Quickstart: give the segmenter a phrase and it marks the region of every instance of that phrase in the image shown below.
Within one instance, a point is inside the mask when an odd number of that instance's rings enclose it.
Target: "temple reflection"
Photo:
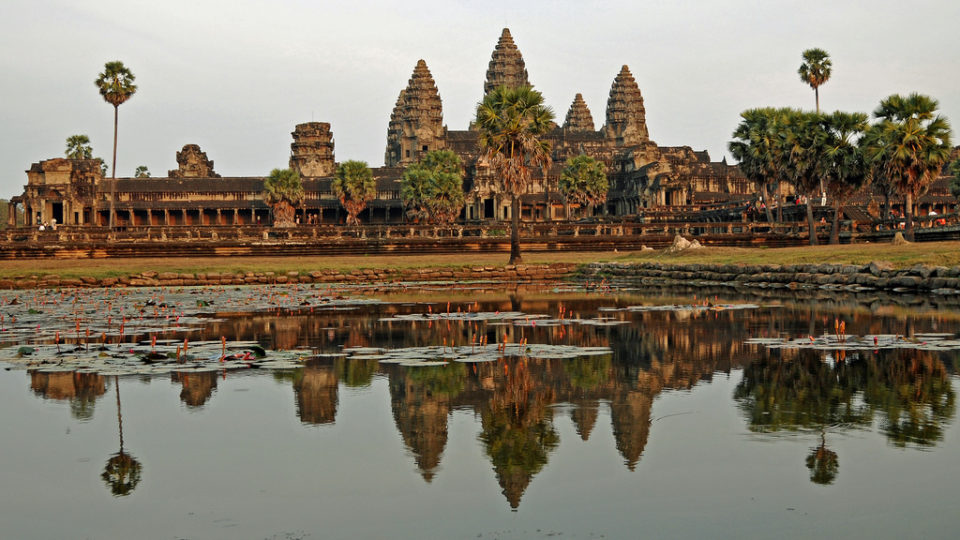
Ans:
[[[843,317],[851,334],[912,334],[939,330],[939,315],[890,313],[882,316],[863,310],[821,312],[815,304],[785,305],[747,310],[703,310],[680,307],[661,311],[622,310],[643,298],[530,296],[515,293],[491,299],[428,304],[388,303],[349,309],[314,309],[220,316],[189,338],[199,340],[250,340],[274,349],[310,348],[318,354],[298,369],[271,373],[275,380],[292,390],[298,419],[308,427],[334,424],[340,405],[341,387],[368,387],[377,377],[386,381],[394,424],[421,477],[429,483],[441,472],[453,410],[471,410],[479,422],[479,442],[509,505],[516,509],[533,479],[546,467],[561,441],[555,418],[568,414],[581,441],[590,441],[607,417],[618,455],[627,469],[636,470],[650,441],[652,412],[658,397],[665,391],[690,389],[720,373],[743,372],[733,396],[751,431],[761,434],[805,430],[816,438],[804,460],[812,482],[830,485],[839,475],[840,458],[830,444],[831,432],[875,426],[896,446],[930,446],[942,441],[945,428],[955,414],[955,396],[942,354],[916,350],[859,352],[771,349],[744,343],[747,338],[815,335],[824,332],[837,316]],[[567,359],[511,357],[492,362],[413,367],[380,363],[376,357],[346,360],[341,351],[351,347],[394,349],[428,346],[469,346],[484,343],[524,343],[610,347],[611,353]],[[105,393],[104,377],[88,374],[31,372],[30,388],[47,399],[69,400],[77,418],[90,418],[96,399]],[[598,324],[518,324],[456,319],[398,321],[397,314],[449,311],[518,311],[581,319]],[[214,406],[219,377],[233,377],[233,373],[173,373],[171,381],[181,386],[180,399],[190,408]]]
[[[175,372],[171,374],[171,381],[174,383],[180,383],[182,387],[180,398],[182,402],[191,408],[198,408],[203,406],[210,398],[217,387],[217,381],[219,374],[215,372],[195,372],[191,373],[181,372]]]
[[[104,395],[106,391],[105,378],[98,374],[70,372],[62,372],[46,373],[35,371],[29,372],[30,380],[30,387],[36,394],[46,399],[69,401],[72,416],[79,420],[90,420],[93,416],[94,406],[98,398]]]

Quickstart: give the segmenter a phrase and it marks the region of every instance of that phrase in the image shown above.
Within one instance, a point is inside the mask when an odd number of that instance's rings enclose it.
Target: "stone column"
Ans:
[[[216,221],[216,225],[221,225],[222,223],[222,218],[221,209],[218,208],[217,210]]]
[[[130,226],[135,226],[135,214],[133,209],[129,209],[128,211]]]
[[[239,218],[238,209],[234,208],[236,209],[233,209],[233,213],[232,224],[235,225],[235,226],[239,224]]]

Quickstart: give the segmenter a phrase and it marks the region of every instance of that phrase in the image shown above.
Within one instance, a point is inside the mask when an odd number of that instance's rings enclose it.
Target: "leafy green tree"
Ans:
[[[118,124],[118,107],[131,98],[138,88],[134,83],[136,76],[120,61],[112,61],[105,64],[104,71],[100,73],[94,82],[104,100],[114,107],[114,136],[113,147],[112,174],[111,178],[115,179]],[[114,227],[114,213],[116,194],[116,181],[111,183],[111,193],[109,227]]]
[[[834,209],[830,243],[839,244],[839,217],[847,200],[862,188],[870,180],[870,171],[859,143],[868,126],[866,113],[848,113],[839,111],[826,116],[824,122],[826,151],[821,166],[826,192]]]
[[[890,183],[905,197],[906,238],[913,241],[913,207],[915,199],[922,195],[939,174],[949,158],[951,150],[949,122],[937,113],[938,101],[925,95],[914,93],[908,96],[892,95],[882,101],[873,114],[877,121],[867,132],[864,143],[868,159],[881,174],[889,178]]]
[[[455,153],[449,150],[436,150],[427,153],[421,161],[408,167],[404,172],[401,182],[401,197],[410,217],[422,219],[429,218],[438,223],[451,223],[457,219],[464,203],[461,160]]]
[[[359,224],[358,214],[363,211],[369,201],[377,196],[376,183],[371,170],[366,162],[351,160],[341,163],[338,167],[331,185],[333,192],[338,198],[348,214],[347,224]]]
[[[782,157],[785,153],[783,147],[785,139],[782,135],[782,123],[790,109],[760,108],[741,112],[741,121],[733,134],[733,139],[728,146],[739,167],[746,177],[752,181],[766,201],[766,216],[769,223],[773,221],[771,206],[773,192],[778,192],[778,184],[785,179],[785,165]]]
[[[531,173],[534,168],[545,169],[550,163],[550,144],[541,138],[553,127],[554,112],[544,102],[542,95],[530,86],[511,87],[501,86],[490,91],[477,107],[475,125],[479,133],[479,144],[486,160],[496,176],[496,180],[502,193],[508,193],[511,198],[511,249],[510,264],[517,264],[521,262],[519,235],[520,196],[527,191],[531,181]]]
[[[568,159],[559,179],[559,190],[568,201],[592,208],[595,205],[605,201],[610,186],[602,163],[589,156],[583,154]]]
[[[136,178],[150,178],[151,174],[146,166],[140,165],[135,169],[134,176]]]
[[[784,117],[783,130],[784,144],[781,158],[785,166],[786,178],[793,186],[797,194],[806,196],[809,202],[805,205],[809,231],[809,241],[811,246],[818,245],[812,200],[819,196],[822,182],[823,164],[827,150],[823,115],[798,111],[791,111]]]
[[[813,88],[815,92],[816,108],[816,112],[820,113],[819,100],[819,87],[829,80],[831,75],[832,63],[827,52],[818,48],[814,48],[803,51],[802,55],[803,61],[798,71],[801,80]]]
[[[109,166],[106,163],[104,159],[100,157],[96,157],[95,160],[99,163],[101,171],[101,176],[105,178],[109,170]],[[111,209],[112,207],[112,199],[111,200]],[[111,214],[112,216],[112,209]]]
[[[92,148],[90,145],[90,140],[87,135],[79,134],[77,135],[72,135],[66,139],[66,147],[65,156],[69,159],[92,159]]]
[[[303,200],[305,195],[301,179],[298,173],[291,169],[273,169],[264,182],[264,199],[273,209],[273,225],[279,227],[288,227],[294,225],[295,206]]]

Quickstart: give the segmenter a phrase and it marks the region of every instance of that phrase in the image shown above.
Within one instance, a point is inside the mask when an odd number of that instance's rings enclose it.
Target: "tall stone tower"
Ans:
[[[608,100],[606,112],[606,123],[602,130],[605,137],[615,142],[616,146],[636,146],[650,141],[645,119],[645,110],[640,90],[628,67],[624,65],[612,84]]]
[[[594,122],[592,115],[583,98],[581,93],[577,93],[568,111],[563,127],[564,131],[575,132],[595,132]]]
[[[426,152],[446,148],[446,130],[443,125],[442,102],[435,83],[425,61],[421,59],[417,63],[407,87],[401,92],[391,115],[388,127],[385,161],[387,166],[404,166],[418,161]]]
[[[293,138],[289,163],[290,168],[298,172],[301,177],[328,177],[333,175],[335,170],[334,151],[334,143],[329,123],[321,122],[310,122],[296,125],[294,130],[291,134]]]
[[[515,87],[529,85],[528,75],[522,55],[516,45],[508,28],[504,28],[492,55],[488,68],[484,85],[484,95],[488,94],[491,90],[499,86]]]

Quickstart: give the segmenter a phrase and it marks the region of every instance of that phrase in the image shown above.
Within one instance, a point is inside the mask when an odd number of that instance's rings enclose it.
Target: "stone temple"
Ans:
[[[522,218],[535,221],[584,217],[588,209],[567,205],[558,190],[558,179],[567,159],[583,153],[604,162],[611,185],[606,204],[590,211],[617,216],[635,214],[645,208],[664,207],[671,208],[748,199],[754,188],[735,165],[712,161],[706,151],[695,151],[687,146],[663,147],[652,141],[646,124],[644,100],[637,82],[625,64],[613,79],[600,129],[582,95],[577,93],[563,119],[546,137],[552,149],[552,166],[542,174],[537,174],[521,201]],[[222,177],[214,171],[214,163],[197,145],[189,144],[176,154],[177,167],[165,177],[103,179],[97,161],[56,158],[32,164],[23,195],[11,199],[11,205],[24,204],[27,225],[56,220],[57,224],[103,226],[109,223],[111,193],[115,191],[116,223],[121,226],[270,224],[270,208],[262,198],[264,177]],[[359,217],[366,223],[400,223],[406,219],[400,196],[400,180],[404,167],[417,162],[428,151],[447,148],[459,154],[464,165],[466,203],[460,219],[469,222],[509,219],[509,194],[502,193],[480,154],[476,130],[450,130],[443,122],[443,107],[439,91],[425,60],[418,60],[406,87],[401,89],[387,125],[384,167],[373,168],[379,195]],[[311,122],[293,128],[289,166],[301,174],[306,196],[296,213],[301,223],[342,223],[346,215],[329,187],[336,168],[333,134],[329,123]],[[504,29],[493,51],[483,85],[484,94],[501,85],[531,85],[523,58],[508,29]]]

